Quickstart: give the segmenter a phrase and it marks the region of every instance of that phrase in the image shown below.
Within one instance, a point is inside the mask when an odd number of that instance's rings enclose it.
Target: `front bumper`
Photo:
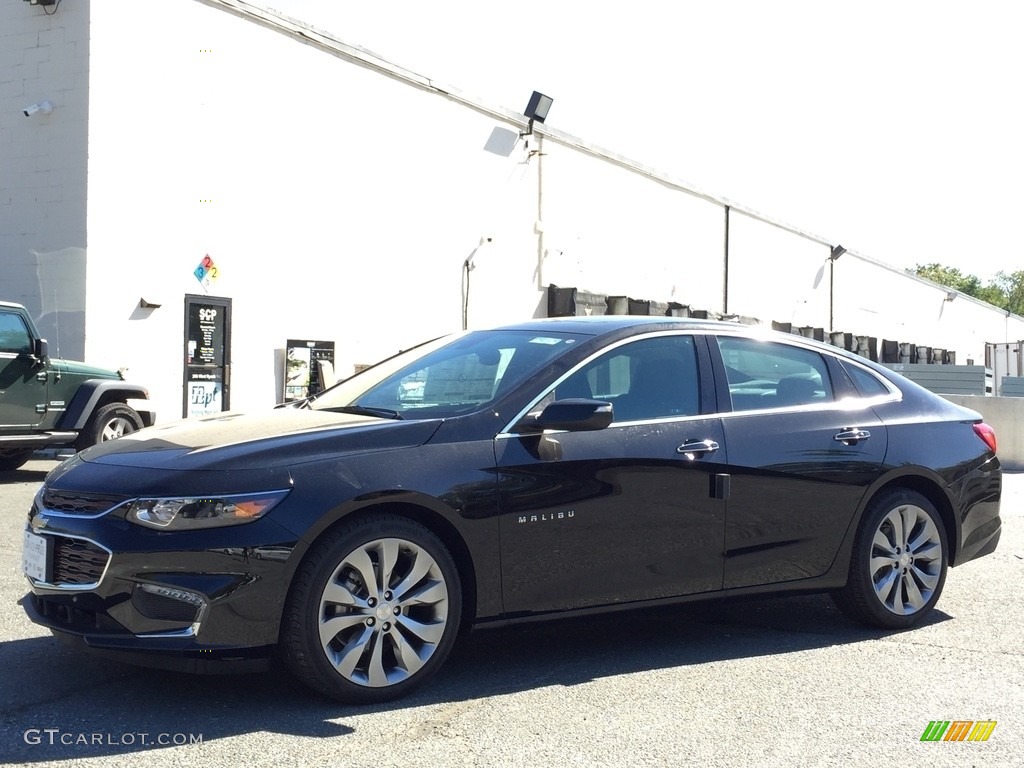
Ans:
[[[297,543],[295,536],[267,518],[244,525],[185,532],[165,532],[146,529],[127,521],[114,510],[97,515],[68,513],[41,508],[37,503],[29,514],[28,533],[45,540],[45,572],[42,578],[28,578],[32,591],[21,602],[30,620],[52,630],[60,639],[106,656],[144,665],[192,671],[244,671],[265,666],[277,643],[282,610],[294,567],[291,558]]]
[[[58,598],[44,597],[31,592],[21,601],[26,613],[33,622],[48,627],[63,644],[99,657],[146,667],[200,674],[243,673],[263,671],[269,668],[274,652],[274,646],[252,647],[211,646],[200,643],[192,632],[184,631],[179,634],[135,635],[122,628],[119,632],[106,633],[110,628],[109,624],[102,629],[90,625],[94,622],[104,624],[104,615],[82,610]]]

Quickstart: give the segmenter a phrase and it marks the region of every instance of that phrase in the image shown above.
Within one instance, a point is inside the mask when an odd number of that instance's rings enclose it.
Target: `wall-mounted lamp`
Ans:
[[[834,261],[836,260],[848,251],[846,248],[840,245],[836,245],[831,247],[829,260]]]
[[[528,119],[528,126],[526,131],[520,133],[520,137],[525,136],[532,135],[534,122],[544,123],[550,109],[553,103],[553,98],[536,91],[534,91],[524,112],[525,117]]]
[[[954,291],[948,291],[945,296],[944,301],[946,302],[950,302],[954,301],[957,297],[958,293]]]
[[[26,107],[22,110],[25,117],[30,117],[38,113],[47,115],[53,112],[53,106],[51,102],[47,100]]]
[[[139,299],[139,307],[145,309],[153,309],[158,308],[162,306],[162,301],[158,300],[148,300],[144,297]]]

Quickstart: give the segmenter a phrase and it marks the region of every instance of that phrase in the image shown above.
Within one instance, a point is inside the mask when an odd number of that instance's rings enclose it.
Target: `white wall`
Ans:
[[[542,204],[545,256],[542,283],[579,287],[601,293],[658,301],[671,301],[720,312],[723,293],[724,209],[676,189],[657,184],[637,173],[549,141],[544,143]]]
[[[21,2],[0,2],[0,298],[25,304],[55,353],[80,359],[85,344],[86,192],[87,75],[89,63],[89,3],[64,3],[56,10]],[[54,111],[24,117],[23,108],[48,100]]]
[[[731,212],[729,229],[729,312],[755,317],[767,325],[772,321],[829,330],[829,247],[737,212]]]
[[[492,249],[506,253],[502,263],[478,254],[472,289],[486,284],[499,263],[524,265],[515,281],[490,294],[488,321],[532,314],[539,301],[533,278],[535,240],[532,215],[522,216],[523,206],[535,205],[535,185],[521,149],[510,158],[483,151],[495,122],[443,99],[413,89],[197,3],[153,2],[163,33],[124,40],[115,7],[95,4],[90,147],[90,309],[109,332],[89,339],[91,360],[111,359],[116,345],[136,349],[133,373],[150,382],[162,416],[181,413],[183,295],[203,293],[192,272],[205,253],[213,256],[221,271],[211,293],[233,298],[233,408],[261,407],[276,402],[274,352],[289,338],[333,339],[337,342],[339,374],[419,341],[461,327],[461,270],[464,259],[489,235]],[[140,297],[161,296],[163,307],[145,314],[134,311]],[[145,67],[124,68],[125,60],[145,61]]]

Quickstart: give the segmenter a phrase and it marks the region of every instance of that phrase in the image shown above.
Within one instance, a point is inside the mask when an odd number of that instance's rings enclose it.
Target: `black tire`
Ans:
[[[906,629],[922,623],[937,602],[944,586],[949,555],[945,526],[935,506],[921,494],[905,489],[892,489],[875,498],[866,510],[854,542],[847,585],[832,595],[837,606],[850,617],[871,626],[889,629]]]
[[[16,470],[25,464],[31,457],[33,453],[32,449],[25,450],[23,449],[11,449],[9,450],[0,450],[0,472],[3,472]]]
[[[101,407],[93,414],[80,434],[75,446],[79,451],[100,443],[143,429],[143,422],[140,416],[134,409],[123,403],[118,402],[108,404]]]
[[[281,648],[287,666],[299,680],[327,696],[348,703],[377,703],[401,697],[425,682],[442,666],[458,635],[462,606],[461,582],[453,558],[437,536],[417,522],[389,513],[346,523],[332,530],[310,550],[296,573],[282,619]]]

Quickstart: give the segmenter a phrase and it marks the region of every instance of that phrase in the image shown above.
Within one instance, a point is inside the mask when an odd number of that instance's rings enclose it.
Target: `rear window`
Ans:
[[[842,365],[853,381],[858,393],[863,397],[874,397],[882,395],[887,395],[891,392],[886,385],[879,380],[876,376],[860,367],[855,365],[848,364],[844,361]]]

